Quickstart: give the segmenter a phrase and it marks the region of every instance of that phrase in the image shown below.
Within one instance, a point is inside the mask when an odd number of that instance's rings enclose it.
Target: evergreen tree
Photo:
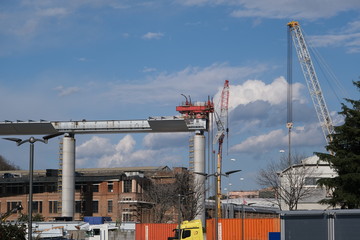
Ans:
[[[323,199],[319,202],[323,204],[328,204],[334,207],[338,206],[351,209],[356,208],[360,208],[360,100],[344,99],[353,106],[351,108],[344,104],[342,104],[342,111],[338,113],[344,116],[344,125],[334,127],[334,134],[331,135],[332,139],[326,148],[333,154],[317,153],[320,159],[327,161],[336,172],[337,172],[338,176],[333,178],[324,178],[319,180],[318,183],[320,186],[324,186],[332,193],[330,198]],[[358,89],[360,92],[360,80],[353,83]]]

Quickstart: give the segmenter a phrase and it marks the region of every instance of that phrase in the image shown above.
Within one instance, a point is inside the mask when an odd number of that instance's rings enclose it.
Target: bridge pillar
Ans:
[[[74,218],[75,200],[75,139],[73,135],[69,134],[63,137],[63,155],[62,178],[62,217],[69,217]]]
[[[206,173],[205,172],[205,135],[204,137],[203,131],[198,131],[195,133],[194,140],[194,172]],[[198,206],[197,208],[199,213],[198,214],[195,218],[196,219],[200,219],[202,222],[203,226],[205,226],[205,183],[206,177],[202,175],[196,174],[194,174],[195,190],[196,192],[200,192],[201,194],[197,201]]]

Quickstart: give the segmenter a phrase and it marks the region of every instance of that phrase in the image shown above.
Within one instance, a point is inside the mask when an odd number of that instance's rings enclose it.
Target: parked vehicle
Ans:
[[[109,240],[109,232],[112,231],[116,230],[119,228],[108,224],[101,224],[99,225],[90,225],[88,231],[86,231],[86,240]]]
[[[191,240],[203,240],[203,231],[202,224],[201,220],[194,220],[190,221],[185,221],[180,224],[180,229],[174,229],[175,235],[174,237],[168,237],[168,240],[184,240],[182,239]]]

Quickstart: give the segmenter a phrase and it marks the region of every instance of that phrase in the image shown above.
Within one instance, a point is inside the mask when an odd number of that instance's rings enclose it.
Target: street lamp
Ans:
[[[177,236],[179,240],[181,239],[181,226],[180,228],[181,224],[181,200],[190,195],[195,193],[196,192],[191,192],[187,194],[178,194],[178,223]]]
[[[242,206],[241,216],[242,220],[241,230],[242,228],[242,240],[245,240],[245,229],[244,225],[245,217],[245,213],[244,204],[245,206],[244,200],[241,206]],[[245,205],[250,206],[255,204],[257,203],[248,203]]]
[[[218,240],[218,220],[220,213],[221,207],[221,203],[219,195],[220,195],[219,190],[219,181],[216,181],[217,184],[215,184],[215,240]],[[233,170],[231,171],[225,172],[224,174],[218,171],[212,174],[203,173],[199,172],[195,172],[193,173],[198,174],[206,177],[207,178],[213,176],[216,178],[218,178],[222,176],[228,177],[231,174],[242,171],[240,170]]]
[[[33,175],[34,155],[34,143],[38,141],[42,142],[46,144],[48,142],[48,138],[44,137],[43,139],[37,139],[33,137],[28,138],[30,139],[21,140],[23,139],[15,138],[3,138],[3,139],[11,141],[16,142],[17,146],[19,146],[27,142],[31,143],[30,144],[30,153],[29,174],[29,206],[28,223],[28,240],[32,240],[32,217],[33,189]]]

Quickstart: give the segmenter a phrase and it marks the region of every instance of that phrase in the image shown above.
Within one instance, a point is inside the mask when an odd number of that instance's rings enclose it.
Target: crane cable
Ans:
[[[292,105],[292,42],[291,29],[289,26],[287,34],[288,47],[287,52],[287,118],[288,138],[288,157],[289,165],[291,165],[291,132],[293,125],[293,121],[292,116],[293,118]]]
[[[337,99],[340,104],[341,102],[341,98],[343,98],[350,95],[349,94],[348,92],[332,70],[332,68],[327,63],[320,53],[316,48],[312,46],[311,41],[310,41],[308,42],[307,42],[309,50],[310,50],[314,57],[314,59],[326,81],[327,81],[329,87],[334,95]],[[306,32],[302,29],[305,39],[309,39],[307,36]],[[340,96],[336,93],[339,92],[342,97],[338,97]]]

